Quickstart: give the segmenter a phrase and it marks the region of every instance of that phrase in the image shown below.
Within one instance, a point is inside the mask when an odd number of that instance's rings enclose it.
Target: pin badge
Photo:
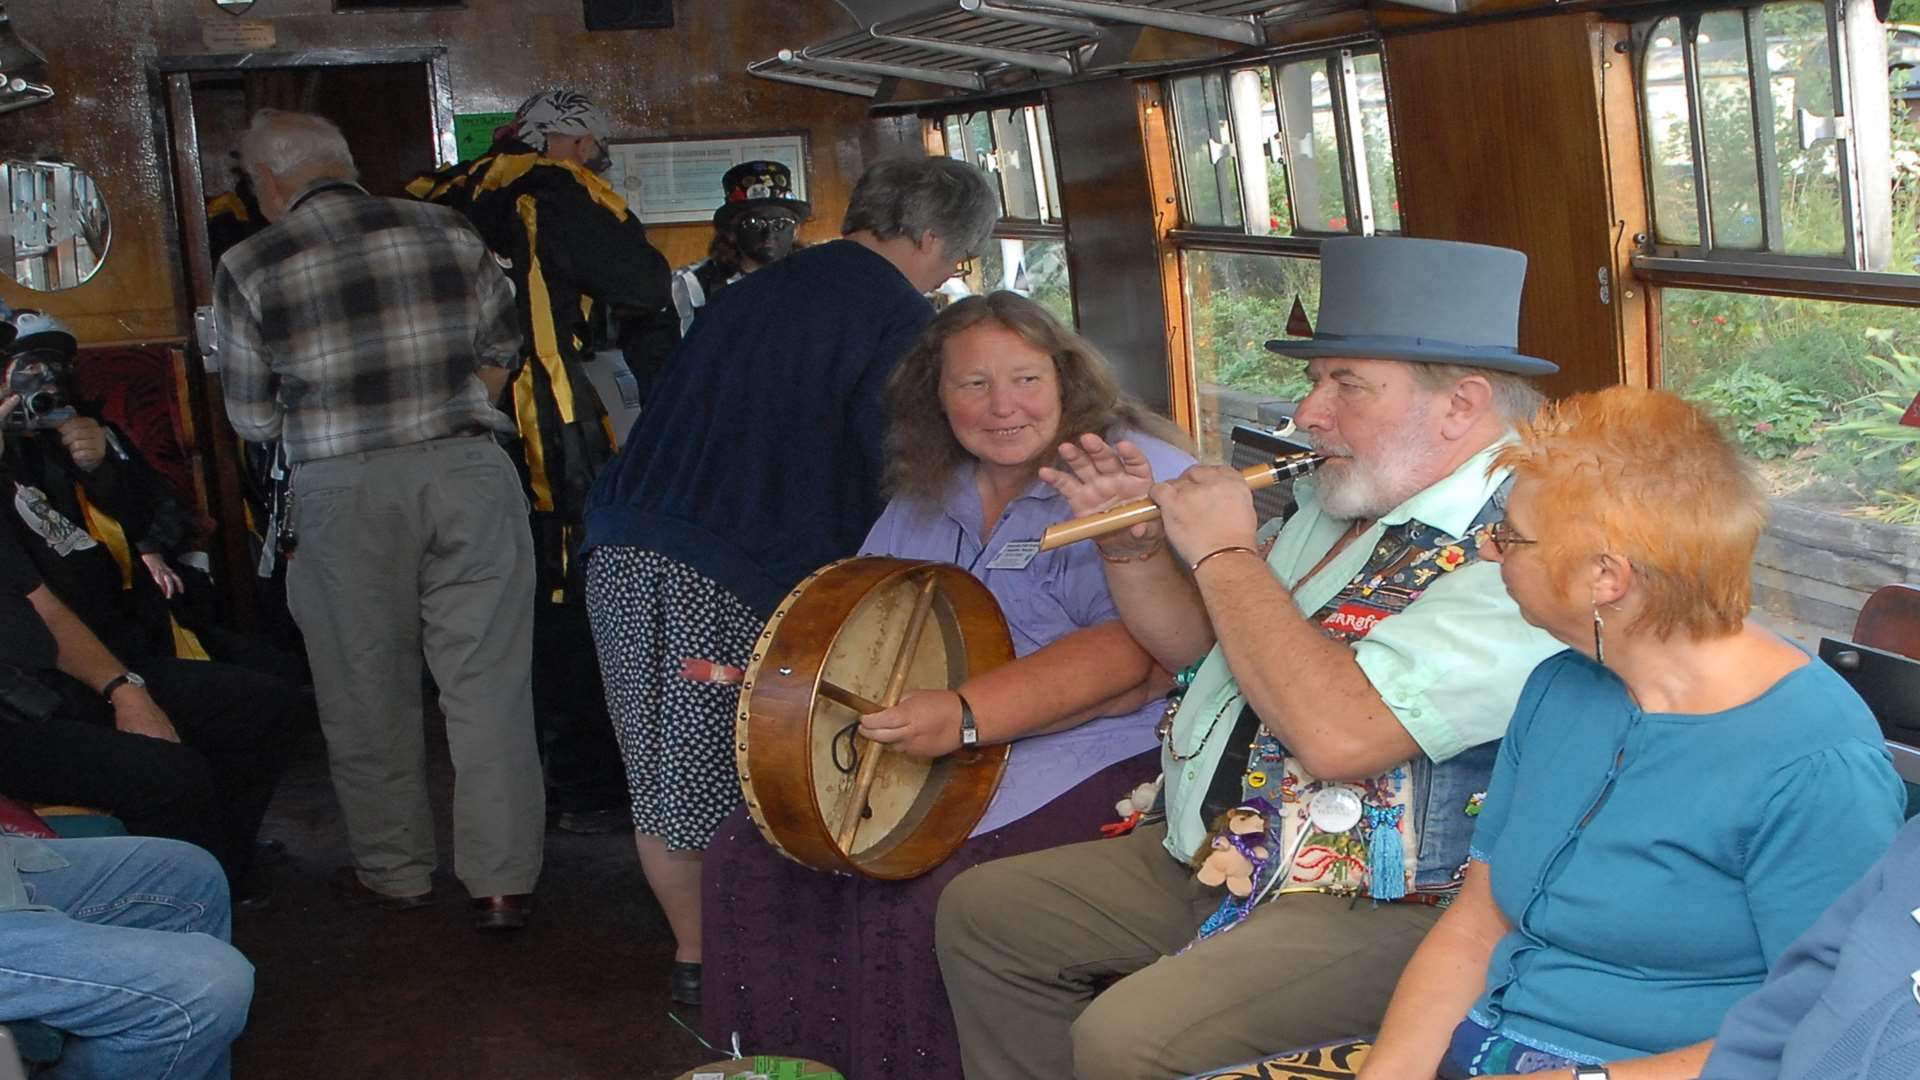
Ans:
[[[1315,828],[1322,832],[1336,834],[1348,832],[1358,824],[1363,814],[1363,804],[1359,795],[1352,787],[1335,786],[1323,789],[1312,796],[1309,805],[1309,817]]]

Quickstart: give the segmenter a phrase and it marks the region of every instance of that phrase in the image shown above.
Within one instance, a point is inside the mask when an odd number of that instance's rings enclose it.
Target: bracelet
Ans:
[[[1164,534],[1154,540],[1145,552],[1136,555],[1116,556],[1109,553],[1097,542],[1094,543],[1095,550],[1103,561],[1110,563],[1122,563],[1143,562],[1148,560],[1158,553],[1165,545],[1165,539]]]
[[[1219,548],[1204,555],[1190,565],[1189,570],[1195,574],[1208,561],[1218,556],[1230,553],[1244,553],[1257,556],[1259,554],[1254,548],[1240,545]]]

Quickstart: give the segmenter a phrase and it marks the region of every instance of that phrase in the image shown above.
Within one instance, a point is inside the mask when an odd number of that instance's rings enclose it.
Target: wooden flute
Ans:
[[[1158,520],[1161,515],[1160,507],[1148,499],[1141,499],[1100,512],[1048,526],[1039,543],[1039,551],[1047,551],[1072,543],[1104,536],[1138,524]],[[1313,453],[1288,454],[1241,470],[1241,475],[1250,490],[1260,490],[1310,472],[1328,460],[1324,455]]]

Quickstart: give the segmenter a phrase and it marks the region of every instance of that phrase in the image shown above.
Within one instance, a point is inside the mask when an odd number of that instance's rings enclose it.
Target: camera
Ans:
[[[76,412],[69,402],[64,389],[65,375],[63,364],[21,356],[14,364],[7,381],[6,394],[20,396],[20,404],[3,419],[6,430],[25,431],[54,429],[75,417]]]

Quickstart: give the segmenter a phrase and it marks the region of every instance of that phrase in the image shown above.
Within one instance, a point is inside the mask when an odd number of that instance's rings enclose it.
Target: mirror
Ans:
[[[66,162],[9,160],[0,163],[0,191],[5,191],[4,205],[0,205],[0,270],[24,287],[40,291],[54,291],[75,287],[90,279],[106,257],[111,238],[108,210],[92,177],[77,166]]]

